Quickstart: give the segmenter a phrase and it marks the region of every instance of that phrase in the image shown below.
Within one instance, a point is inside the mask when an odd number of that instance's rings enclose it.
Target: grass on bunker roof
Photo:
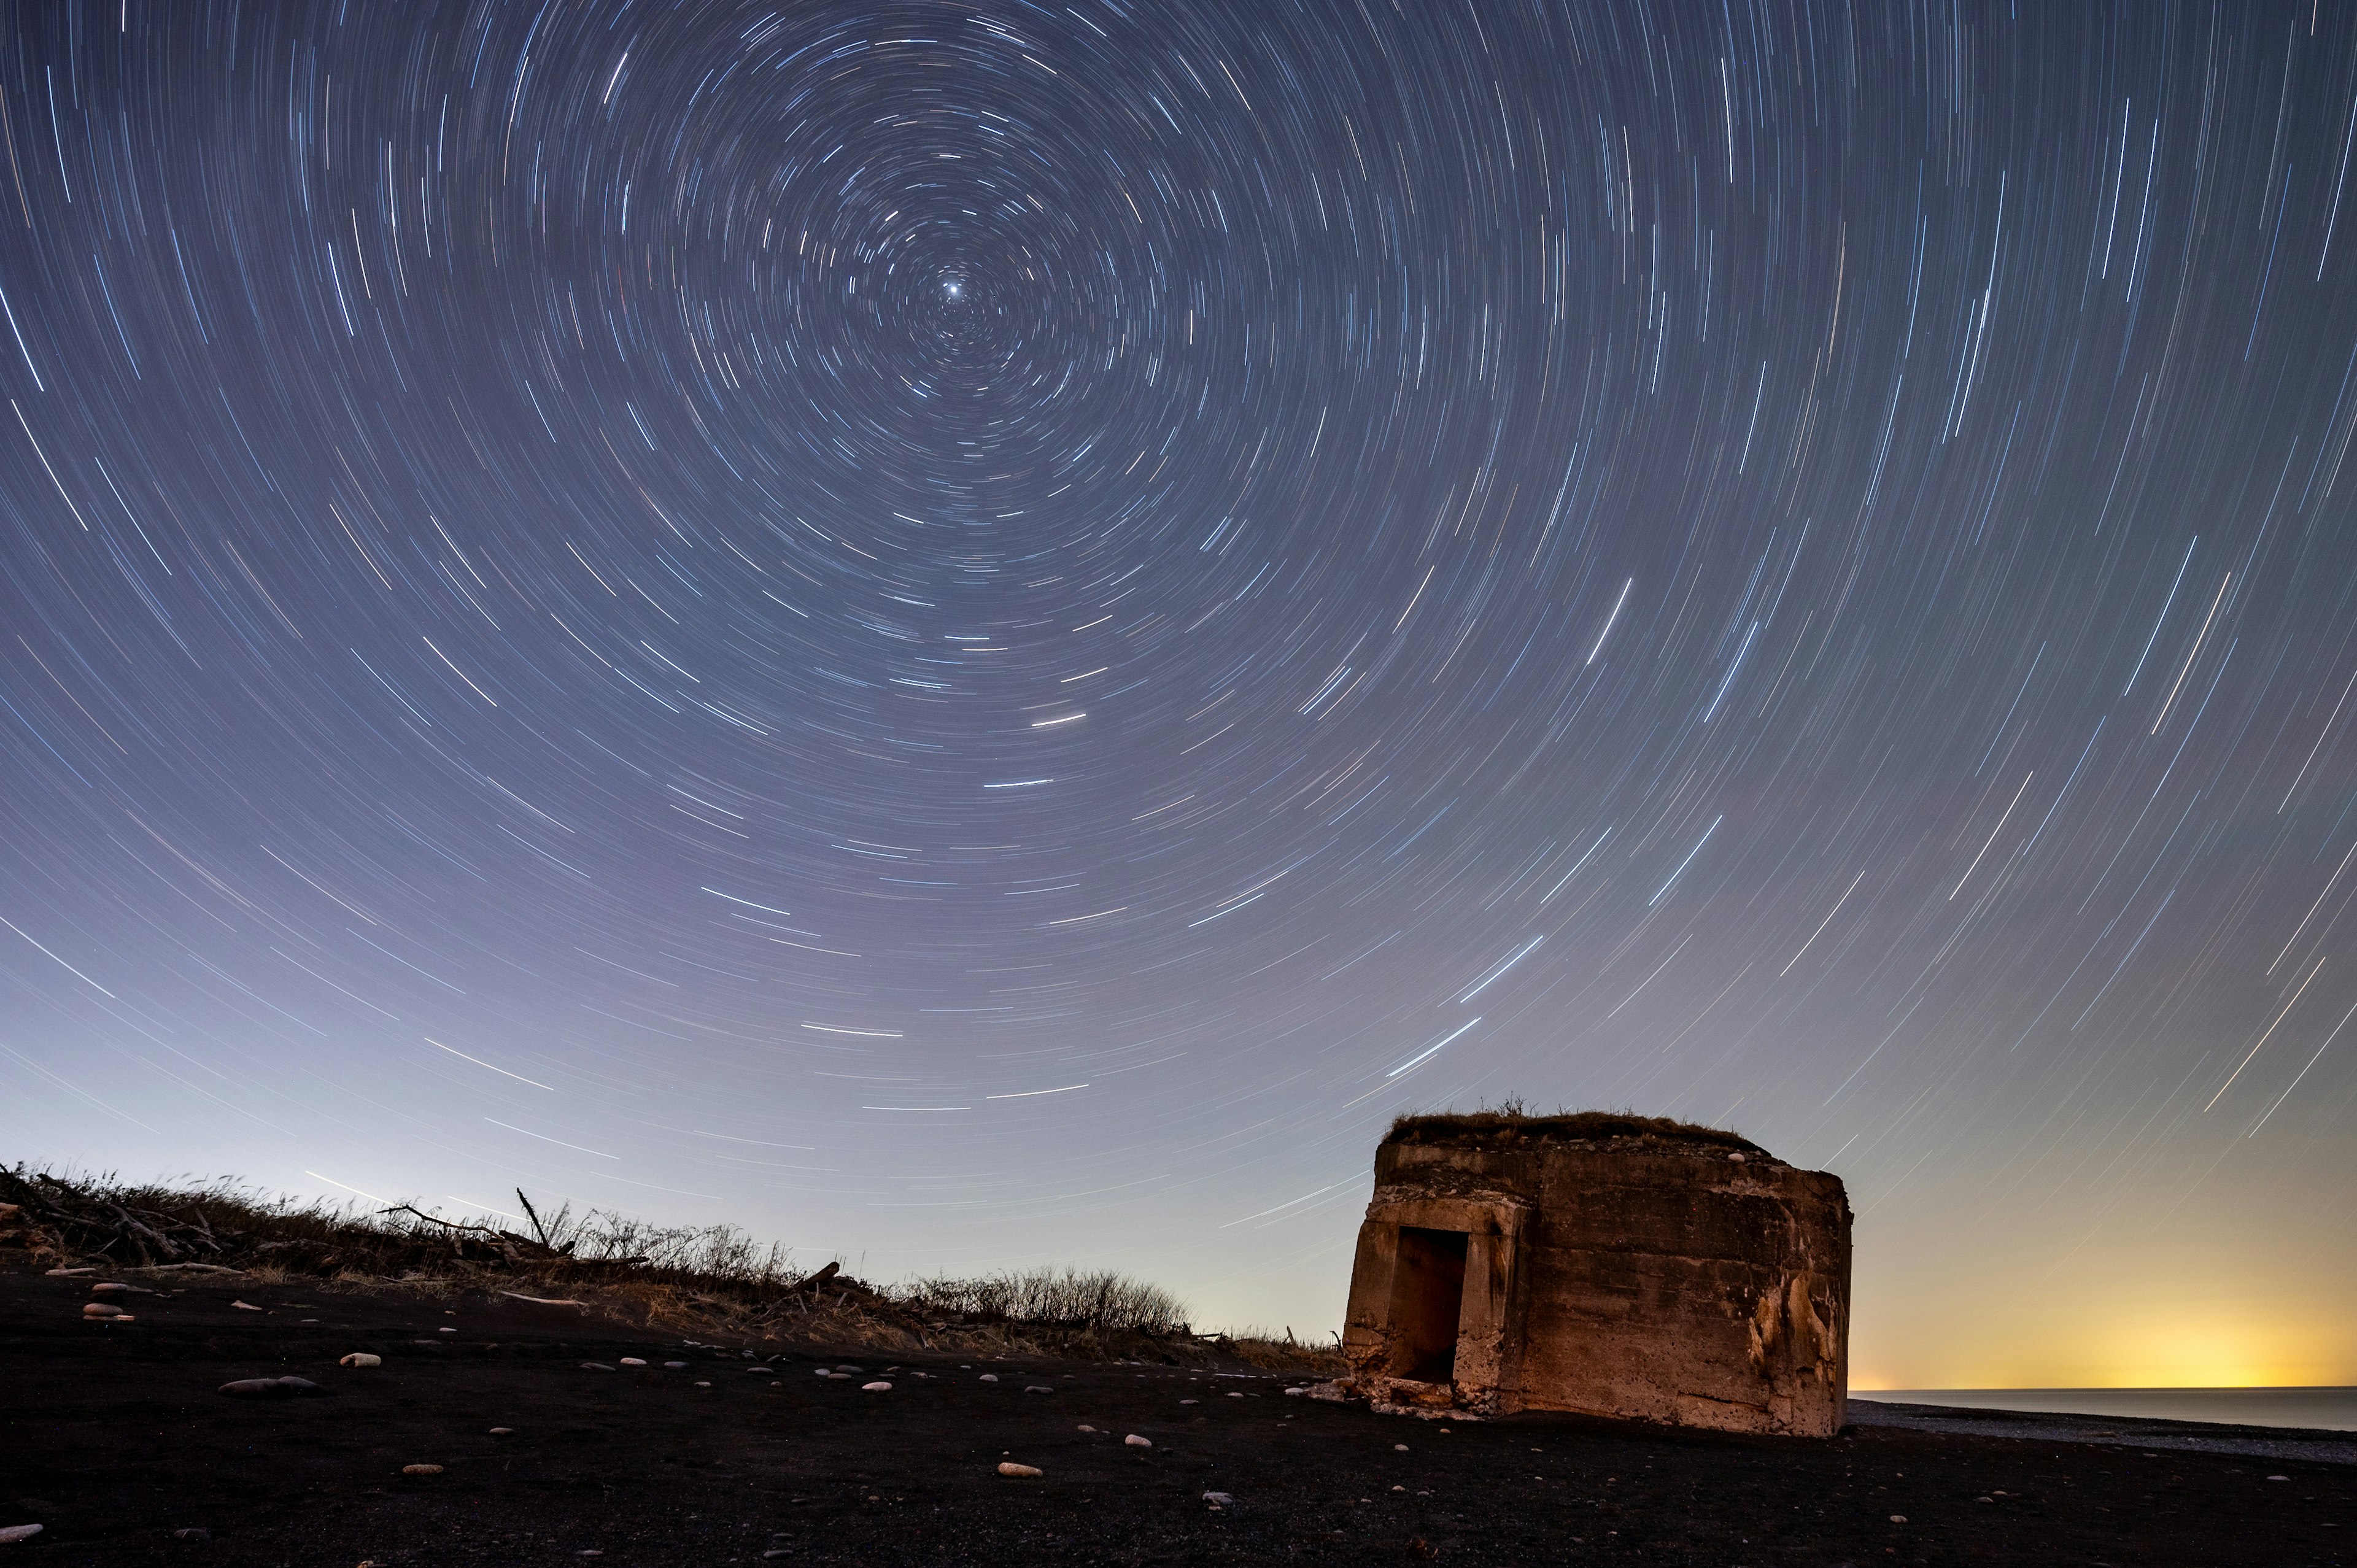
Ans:
[[[1389,1144],[1455,1146],[1505,1146],[1519,1144],[1598,1142],[1631,1139],[1770,1159],[1774,1157],[1742,1135],[1722,1129],[1627,1112],[1559,1110],[1552,1113],[1532,1113],[1516,1099],[1494,1108],[1486,1106],[1470,1112],[1446,1112],[1401,1115],[1395,1119],[1383,1142]]]

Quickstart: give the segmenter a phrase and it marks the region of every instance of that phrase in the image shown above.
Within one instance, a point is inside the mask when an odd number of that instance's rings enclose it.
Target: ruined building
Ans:
[[[1750,1433],[1831,1436],[1846,1420],[1851,1214],[1839,1177],[1794,1168],[1733,1133],[1655,1119],[1588,1113],[1540,1117],[1489,1112],[1402,1118],[1377,1150],[1373,1195],[1359,1236],[1343,1346],[1353,1372],[1336,1389],[1385,1408],[1493,1413],[1544,1409]]]

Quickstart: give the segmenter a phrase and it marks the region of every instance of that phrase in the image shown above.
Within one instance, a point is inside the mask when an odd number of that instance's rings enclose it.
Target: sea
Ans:
[[[1854,1399],[1888,1402],[2117,1418],[2131,1418],[2357,1432],[2357,1386],[2157,1389],[2099,1388],[2081,1389],[1937,1389],[1860,1391]]]

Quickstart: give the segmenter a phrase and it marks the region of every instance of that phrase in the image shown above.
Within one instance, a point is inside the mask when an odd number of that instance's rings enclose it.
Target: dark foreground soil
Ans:
[[[1378,1563],[1919,1564],[2337,1564],[2352,1561],[2357,1467],[2169,1450],[2096,1444],[1864,1425],[1827,1442],[1749,1439],[1550,1417],[1425,1423],[1285,1395],[1283,1379],[1137,1364],[899,1359],[683,1344],[573,1312],[478,1296],[332,1294],[314,1285],[140,1282],[175,1294],[121,1297],[135,1323],[84,1323],[90,1280],[0,1274],[0,1527],[40,1522],[42,1533],[0,1550],[0,1568],[74,1563],[392,1567],[413,1564],[906,1564]],[[217,1393],[226,1380],[286,1374],[316,1380],[317,1394],[253,1401]],[[383,1357],[374,1370],[338,1367],[353,1349]],[[1039,1479],[1002,1478],[1002,1459],[1039,1467]],[[855,1363],[860,1373],[822,1380],[813,1369]]]

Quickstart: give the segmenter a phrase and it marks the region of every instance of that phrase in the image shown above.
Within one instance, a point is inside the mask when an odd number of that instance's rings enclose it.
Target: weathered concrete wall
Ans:
[[[1386,1143],[1377,1154],[1375,1191],[1361,1234],[1344,1342],[1357,1391],[1380,1402],[1488,1411],[1556,1410],[1746,1432],[1831,1435],[1846,1419],[1850,1214],[1839,1178],[1793,1168],[1757,1152],[1737,1161],[1721,1148],[1649,1139],[1501,1146]],[[1457,1354],[1444,1383],[1413,1326],[1434,1311],[1430,1269],[1401,1268],[1402,1228],[1467,1234]],[[1411,1235],[1411,1255],[1429,1247]]]

